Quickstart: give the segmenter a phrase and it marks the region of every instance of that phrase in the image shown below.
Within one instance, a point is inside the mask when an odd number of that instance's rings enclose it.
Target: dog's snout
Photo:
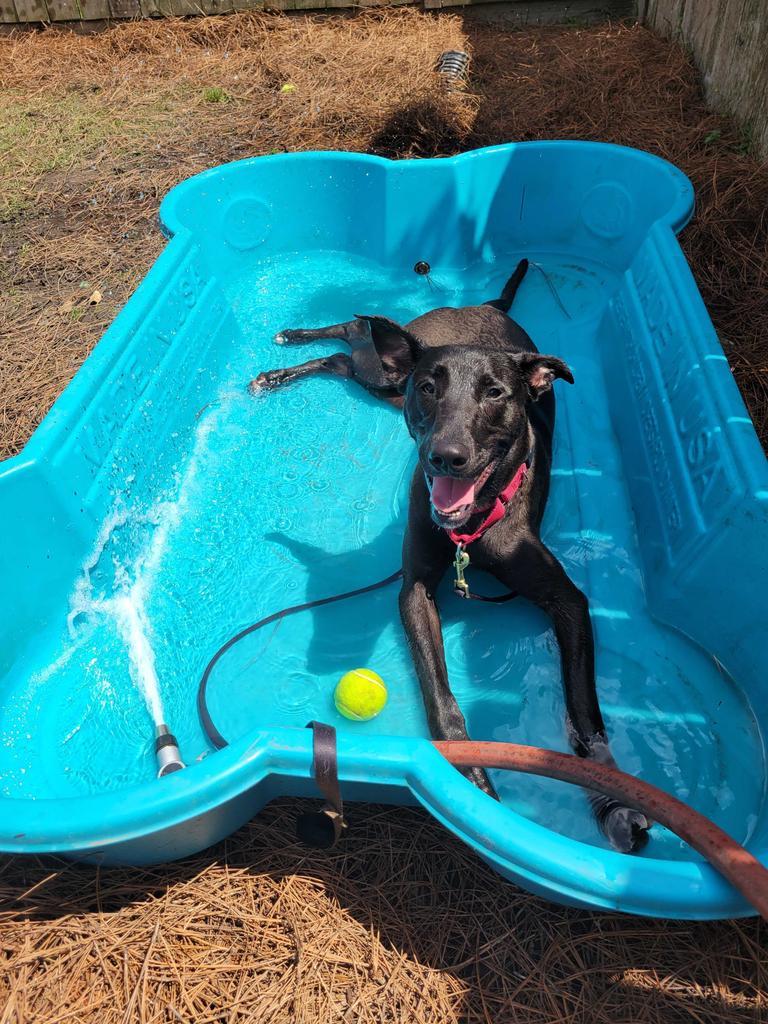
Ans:
[[[442,443],[433,443],[429,455],[429,461],[432,468],[439,474],[446,474],[462,470],[467,464],[469,460],[469,452],[467,447],[455,442],[444,442]]]

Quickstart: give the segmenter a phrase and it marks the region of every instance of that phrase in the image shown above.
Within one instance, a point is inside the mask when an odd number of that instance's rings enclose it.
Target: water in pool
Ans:
[[[325,254],[259,264],[225,285],[238,325],[221,371],[211,372],[209,400],[189,429],[178,434],[179,455],[160,495],[137,493],[126,480],[46,634],[35,636],[3,682],[0,759],[0,792],[7,796],[70,796],[125,787],[153,777],[153,720],[164,718],[178,736],[185,760],[192,763],[209,750],[195,713],[196,683],[209,657],[230,634],[276,609],[374,582],[398,568],[409,481],[416,458],[400,414],[345,381],[315,378],[253,399],[244,387],[259,370],[302,361],[343,347],[333,342],[279,349],[270,340],[279,328],[338,322],[357,312],[383,313],[403,322],[437,305],[459,305],[495,297],[516,261],[424,277],[400,274],[345,255]],[[612,282],[604,269],[571,266],[542,254],[520,292],[513,311],[543,351],[565,357],[574,370],[576,386],[560,384],[553,479],[543,536],[591,602],[596,639],[599,693],[617,761],[623,767],[690,802],[741,841],[748,840],[762,801],[762,742],[749,706],[718,664],[686,638],[661,624],[650,627],[632,514],[621,473],[621,453],[612,435],[608,396],[595,353],[595,334]],[[210,685],[210,709],[223,734],[233,740],[263,723],[304,725],[312,717],[371,734],[425,735],[421,698],[398,618],[395,586],[352,601],[279,622],[239,644],[217,667]],[[450,678],[474,738],[516,741],[567,750],[557,647],[546,616],[523,601],[495,608],[459,602],[446,585],[440,597]],[[602,845],[582,792],[555,782],[495,773],[500,798],[524,814],[573,837]],[[334,710],[331,693],[340,674],[357,666],[371,666],[386,678],[391,698],[383,714],[368,724],[348,724]],[[649,855],[682,856],[681,842],[657,826]],[[718,739],[721,720],[742,740],[725,750]],[[493,582],[474,578],[473,585],[492,591]],[[40,733],[59,737],[41,749]]]

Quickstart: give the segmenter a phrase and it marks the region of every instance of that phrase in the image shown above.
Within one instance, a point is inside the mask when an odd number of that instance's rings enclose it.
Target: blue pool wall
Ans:
[[[680,246],[669,237],[669,228],[657,224],[639,249],[610,304],[602,326],[602,337],[622,340],[604,346],[605,381],[615,394],[613,426],[622,444],[644,567],[644,582],[653,614],[697,641],[746,694],[759,723],[767,721],[768,694],[762,665],[768,639],[768,624],[756,584],[768,572],[766,462],[759,441]],[[765,815],[759,835],[765,838]]]
[[[307,154],[262,158],[256,176],[251,161],[237,162],[182,183],[162,202],[161,219],[169,235],[185,230],[208,239],[209,271],[224,276],[249,253],[260,259],[288,251],[335,250],[362,256],[387,266],[411,266],[420,259],[437,266],[457,268],[526,251],[545,253],[579,253],[581,258],[622,270],[628,267],[651,223],[662,217],[675,231],[689,218],[693,199],[689,181],[675,168],[639,152],[612,146],[573,145],[565,162],[559,143],[476,151],[472,178],[446,160],[426,191],[414,161],[385,166],[379,159],[361,156],[352,165],[339,153]]]
[[[93,545],[100,524],[121,500],[147,507],[166,492],[178,460],[188,451],[199,411],[212,396],[222,368],[223,353],[239,331],[217,281],[205,278],[199,245],[187,234],[168,245],[133,297],[44,420],[23,452],[0,467],[5,522],[0,541],[0,605],[15,609],[0,643],[0,674],[12,664],[27,638],[61,616],[75,581]],[[24,572],[18,570],[18,549],[24,550]]]

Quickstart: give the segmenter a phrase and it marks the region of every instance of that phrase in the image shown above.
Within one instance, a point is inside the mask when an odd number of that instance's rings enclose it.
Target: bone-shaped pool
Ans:
[[[253,398],[245,386],[258,371],[330,353],[338,342],[280,349],[271,340],[279,329],[344,321],[356,313],[379,313],[404,322],[436,306],[473,304],[496,296],[521,255],[532,261],[512,311],[543,352],[561,356],[574,370],[575,387],[560,385],[551,492],[542,535],[589,600],[597,644],[598,691],[618,765],[687,801],[757,853],[764,848],[765,609],[760,584],[766,561],[766,463],[674,234],[691,213],[691,185],[674,167],[642,153],[598,144],[558,143],[498,147],[451,160],[399,163],[345,154],[303,154],[239,162],[188,180],[166,198],[160,216],[173,240],[22,454],[5,465],[3,488],[0,779],[6,851],[54,851],[112,862],[142,862],[179,856],[211,844],[280,793],[314,794],[308,720],[325,720],[339,729],[340,771],[348,797],[399,803],[419,800],[503,873],[558,900],[674,916],[722,916],[749,912],[737,895],[680,840],[657,825],[642,856],[627,858],[605,848],[583,792],[554,781],[495,773],[501,808],[478,792],[430,749],[420,693],[399,621],[395,587],[282,620],[244,640],[219,662],[209,684],[210,711],[231,747],[212,752],[196,716],[197,681],[210,656],[233,632],[279,608],[367,585],[398,568],[414,452],[400,413],[347,382],[317,378]],[[439,596],[451,682],[472,736],[568,750],[557,646],[547,617],[522,600],[494,608],[457,600],[448,582]],[[381,716],[353,724],[337,715],[331,693],[340,674],[367,665],[384,676],[391,696]],[[155,721],[169,722],[188,768],[157,781],[153,742]],[[432,267],[427,277],[413,272],[419,259]]]

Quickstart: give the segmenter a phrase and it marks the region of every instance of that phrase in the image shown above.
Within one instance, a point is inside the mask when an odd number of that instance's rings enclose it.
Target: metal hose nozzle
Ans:
[[[176,738],[170,731],[167,725],[163,723],[157,726],[155,737],[155,751],[158,764],[158,773],[156,777],[160,778],[186,767],[181,758],[180,752]]]

